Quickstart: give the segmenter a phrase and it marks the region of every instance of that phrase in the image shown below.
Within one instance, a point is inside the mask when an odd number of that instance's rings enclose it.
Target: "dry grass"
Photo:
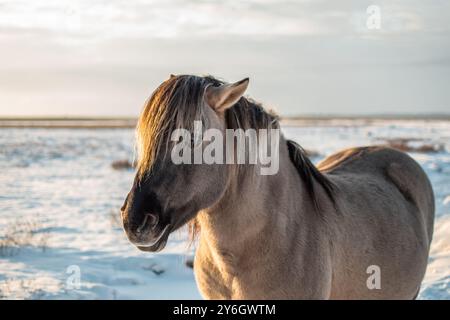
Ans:
[[[48,278],[32,278],[26,279],[10,278],[0,282],[0,299],[7,299],[22,300],[26,299],[37,300],[47,299],[48,296],[60,290],[60,281]]]
[[[0,234],[0,256],[11,256],[17,254],[21,248],[28,246],[36,247],[40,248],[44,252],[48,249],[48,242],[50,237],[49,233],[38,233],[41,227],[38,221],[33,221],[29,220],[25,221],[21,221],[17,220],[3,228],[5,230],[3,234]]]
[[[388,139],[379,139],[384,141],[384,143],[393,148],[406,152],[429,153],[435,153],[440,152],[444,150],[444,145],[439,143],[433,143],[425,141],[425,140],[409,138],[396,138],[392,139],[386,138]]]
[[[116,170],[128,170],[133,169],[136,167],[136,163],[135,162],[133,163],[128,160],[117,160],[113,162],[112,161],[111,167]]]
[[[23,280],[7,279],[7,280],[0,283],[0,299],[6,299],[10,298],[13,293],[17,290],[19,290],[22,292],[27,292],[29,287],[27,283],[27,280]]]

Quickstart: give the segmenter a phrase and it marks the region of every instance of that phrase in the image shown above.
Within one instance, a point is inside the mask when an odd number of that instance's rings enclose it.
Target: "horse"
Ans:
[[[422,167],[406,153],[384,146],[355,147],[335,153],[315,166],[301,146],[280,134],[278,155],[280,168],[276,174],[262,175],[259,170],[262,164],[230,163],[174,164],[169,155],[174,145],[170,133],[179,128],[191,129],[194,121],[202,121],[205,127],[223,132],[228,129],[263,129],[280,127],[278,117],[253,99],[243,96],[249,84],[248,78],[234,83],[228,83],[210,76],[178,75],[165,80],[148,99],[138,121],[136,132],[138,154],[136,177],[121,210],[124,230],[130,242],[142,251],[157,252],[164,248],[171,233],[185,225],[189,226],[197,241],[194,264],[195,279],[201,295],[207,299],[413,299],[417,297],[426,270],[433,230],[435,205],[432,187]]]

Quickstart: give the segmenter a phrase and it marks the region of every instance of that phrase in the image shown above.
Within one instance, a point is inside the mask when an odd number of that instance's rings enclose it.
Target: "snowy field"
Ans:
[[[110,166],[113,161],[133,158],[133,129],[26,129],[0,128],[0,299],[201,299],[196,287],[192,270],[185,265],[193,253],[193,248],[189,248],[183,230],[171,236],[168,246],[161,254],[141,253],[127,241],[118,220],[119,209],[131,185],[134,175],[132,170],[115,170]],[[284,133],[315,154],[314,162],[344,147],[383,143],[388,139],[399,139],[414,151],[410,153],[425,169],[433,184],[437,203],[435,234],[426,277],[419,298],[424,299],[450,299],[450,121],[416,121],[376,121],[364,126],[358,121],[339,121],[335,123],[283,127]]]

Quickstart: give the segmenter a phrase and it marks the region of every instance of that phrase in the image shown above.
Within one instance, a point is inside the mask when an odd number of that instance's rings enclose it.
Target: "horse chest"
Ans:
[[[219,269],[217,266],[211,263],[206,263],[197,257],[194,263],[194,269],[197,285],[202,296],[208,299],[228,299],[232,298],[232,288],[233,278]]]

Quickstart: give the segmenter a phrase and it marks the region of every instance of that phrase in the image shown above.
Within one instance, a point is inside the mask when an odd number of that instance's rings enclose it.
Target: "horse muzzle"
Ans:
[[[124,220],[124,228],[126,232],[127,236],[131,243],[132,243],[142,251],[149,251],[154,252],[162,250],[165,246],[167,242],[169,235],[171,231],[171,224],[161,224],[158,214],[149,213],[145,213],[144,218],[140,224],[130,223]]]

